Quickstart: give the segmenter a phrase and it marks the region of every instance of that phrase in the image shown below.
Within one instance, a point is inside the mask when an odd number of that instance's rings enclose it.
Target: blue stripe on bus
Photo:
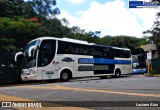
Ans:
[[[129,60],[119,60],[109,59],[95,58],[79,58],[78,61],[79,64],[131,64],[131,61]]]

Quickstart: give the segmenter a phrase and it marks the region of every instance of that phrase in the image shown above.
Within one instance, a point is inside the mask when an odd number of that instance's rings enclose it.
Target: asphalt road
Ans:
[[[141,110],[160,110],[160,77],[149,77],[141,75],[126,75],[128,76],[123,76],[119,78],[112,78],[110,77],[106,79],[100,79],[99,77],[87,78],[78,79],[74,79],[68,82],[64,82],[64,83],[58,81],[51,83],[45,83],[47,82],[41,83],[42,82],[16,85],[7,86],[3,87],[0,87],[0,101],[43,101],[42,107],[46,106],[44,107],[46,108],[36,108],[45,110],[50,109],[95,109],[100,110],[98,109],[111,110],[129,110],[127,109],[136,110],[134,109]],[[11,109],[28,109],[26,108],[20,108],[15,106]],[[4,108],[2,109],[6,109],[8,108]]]

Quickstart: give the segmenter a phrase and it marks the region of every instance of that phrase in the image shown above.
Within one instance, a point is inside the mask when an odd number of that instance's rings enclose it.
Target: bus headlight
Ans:
[[[133,63],[133,67],[135,68],[140,64],[137,63]]]

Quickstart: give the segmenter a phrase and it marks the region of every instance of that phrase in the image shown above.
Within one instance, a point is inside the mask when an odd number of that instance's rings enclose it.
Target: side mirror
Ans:
[[[15,62],[17,62],[17,58],[18,56],[24,54],[21,52],[19,52],[15,54]]]
[[[29,57],[31,57],[31,53],[33,49],[37,49],[37,46],[31,46],[29,49],[28,53],[29,52],[28,56],[29,54]]]

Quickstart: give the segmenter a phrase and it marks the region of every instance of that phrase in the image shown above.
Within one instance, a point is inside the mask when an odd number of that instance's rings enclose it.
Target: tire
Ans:
[[[119,69],[118,68],[115,72],[114,78],[115,77],[120,77],[121,73]]]
[[[70,75],[68,71],[62,71],[60,78],[60,79],[62,82],[66,82],[69,81],[70,77]]]

